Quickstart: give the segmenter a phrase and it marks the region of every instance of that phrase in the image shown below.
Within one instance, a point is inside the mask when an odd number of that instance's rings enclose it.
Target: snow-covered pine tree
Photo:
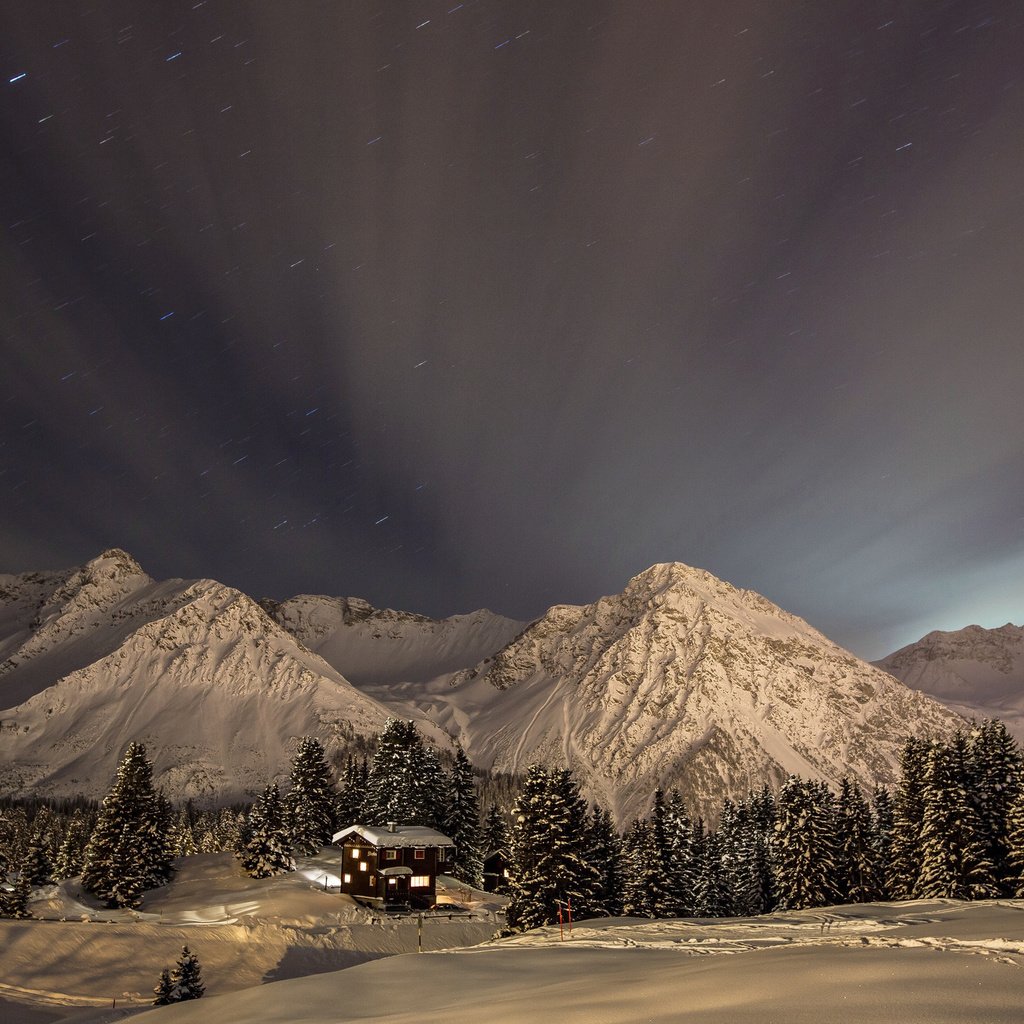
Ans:
[[[0,808],[0,881],[8,873],[14,871],[24,857],[30,832],[28,821],[24,809],[19,806]]]
[[[48,852],[48,845],[45,832],[38,827],[34,827],[26,852],[20,866],[20,871],[22,875],[26,876],[31,887],[36,888],[49,884],[53,881],[54,872]]]
[[[169,970],[165,967],[161,972],[158,982],[154,990],[154,996],[153,1005],[158,1006],[169,1005],[172,1001],[173,985],[171,979]]]
[[[892,799],[887,788],[876,784],[873,796],[873,813],[875,844],[874,859],[876,867],[876,883],[878,887],[878,900],[890,900],[894,898],[889,886],[889,881],[892,874],[892,838],[894,823]]]
[[[891,851],[889,872],[885,886],[893,899],[913,899],[921,866],[920,833],[924,814],[923,783],[928,746],[922,740],[912,737],[906,741],[900,755],[900,779],[893,801],[893,828],[891,834]]]
[[[1000,720],[989,719],[971,731],[967,744],[965,784],[976,812],[988,859],[992,863],[996,880],[1002,895],[1009,895],[1013,889],[1012,870],[1007,862],[1008,841],[1007,826],[1009,807],[1016,791],[1016,783],[1021,773],[1022,760],[1019,746]]]
[[[334,784],[333,773],[327,763],[323,746],[316,738],[304,737],[300,742],[292,762],[290,776],[290,788],[286,801],[286,815],[293,851],[303,855],[313,855],[330,842],[335,830],[336,820],[335,816],[338,794]]]
[[[170,976],[171,990],[168,1002],[179,1002],[201,998],[206,991],[201,979],[201,970],[198,957],[189,950],[188,946],[183,946],[181,954]]]
[[[860,903],[881,899],[878,864],[878,839],[870,809],[857,783],[843,777],[836,809],[840,850],[841,873],[837,885],[837,899],[843,902]]]
[[[170,843],[174,856],[179,857],[196,855],[199,851],[199,847],[196,841],[194,826],[187,808],[181,808],[175,816],[171,829]]]
[[[958,733],[951,745],[933,743],[927,754],[923,792],[924,811],[920,837],[920,871],[914,893],[916,898],[947,898],[967,900],[995,896],[997,892],[992,864],[987,858],[986,846],[975,808],[965,785],[966,738]]]
[[[548,923],[549,880],[543,874],[543,859],[550,832],[549,782],[548,773],[540,765],[531,765],[513,809],[513,824],[510,836],[510,859],[509,902],[507,908],[507,921],[509,928],[519,931],[526,930]]]
[[[25,919],[33,917],[27,908],[31,895],[32,886],[27,876],[19,875],[11,891],[0,889],[0,917],[4,917],[16,919]]]
[[[460,744],[456,750],[455,759],[448,777],[448,787],[449,797],[441,824],[442,830],[455,844],[456,848],[452,874],[461,881],[478,888],[482,886],[483,858],[481,850],[481,835],[475,777],[472,766]]]
[[[246,824],[245,834],[239,856],[244,869],[251,878],[264,878],[294,870],[295,865],[290,853],[291,843],[279,790],[276,782],[267,786],[262,794],[253,805]]]
[[[546,869],[556,885],[556,900],[570,907],[573,917],[580,919],[592,916],[595,910],[595,893],[599,884],[598,872],[588,856],[590,845],[590,818],[588,806],[570,769],[558,769],[550,775],[550,792],[552,829]],[[552,918],[558,917],[556,905]]]
[[[482,830],[481,847],[486,856],[496,852],[502,853],[507,857],[509,852],[510,844],[510,833],[506,817],[499,806],[495,803],[491,803],[488,808]]]
[[[80,809],[76,809],[67,825],[54,865],[54,879],[66,879],[81,873],[84,857],[84,852],[88,837],[86,817]]]
[[[776,802],[776,822],[773,840],[773,856],[777,905],[781,909],[800,909],[828,905],[836,901],[835,866],[837,852],[835,847],[834,798],[824,783],[808,782],[791,775],[781,789]]]
[[[656,917],[654,894],[657,883],[657,875],[661,868],[660,860],[651,825],[645,820],[636,820],[627,831],[623,840],[625,869],[625,881],[623,899],[623,911],[626,915],[640,917]]]
[[[729,916],[732,912],[732,899],[724,876],[722,860],[722,845],[717,832],[709,832],[702,845],[700,863],[693,890],[693,917],[708,918]]]
[[[444,778],[439,761],[435,753],[424,745],[413,722],[389,719],[380,736],[370,769],[363,812],[364,824],[382,826],[389,821],[438,827],[444,797]]]
[[[365,757],[356,758],[349,753],[341,780],[336,812],[336,820],[339,828],[344,828],[354,824],[365,823],[364,806],[366,802],[369,776],[369,767]]]
[[[1024,897],[1024,777],[1017,780],[1007,814],[1007,829],[1006,882],[1012,896],[1019,898]]]
[[[126,905],[119,902],[120,896],[132,887],[124,885],[121,878],[129,863],[132,877],[141,876],[144,889],[160,884],[170,877],[172,870],[167,838],[170,806],[154,790],[152,784],[152,768],[142,744],[133,742],[129,746],[119,766],[114,784],[102,803],[99,816],[85,851],[82,878],[83,888],[112,907]],[[121,840],[124,834],[131,836],[131,842]]]
[[[625,882],[625,867],[622,841],[615,827],[610,811],[596,805],[590,819],[590,835],[588,847],[588,857],[598,876],[594,899],[595,909],[611,916],[618,916],[622,914]]]

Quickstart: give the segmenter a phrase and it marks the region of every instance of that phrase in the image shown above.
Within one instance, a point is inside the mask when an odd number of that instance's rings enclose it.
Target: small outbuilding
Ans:
[[[352,825],[333,835],[333,844],[341,846],[341,892],[357,898],[378,903],[385,909],[433,905],[436,895],[436,879],[451,863],[455,844],[450,838],[433,829],[423,826],[390,823],[385,827]]]

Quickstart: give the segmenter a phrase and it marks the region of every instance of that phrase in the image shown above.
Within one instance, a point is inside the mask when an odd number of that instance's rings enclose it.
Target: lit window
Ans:
[[[414,859],[419,860],[425,859],[425,849],[416,849],[414,852]]]
[[[396,886],[397,884],[397,879],[395,878],[389,878],[388,881],[388,885],[391,886]]]
[[[352,875],[347,873],[343,875],[343,880],[345,884],[350,884],[352,879]]]
[[[362,872],[366,872],[368,869],[368,863],[365,861],[361,861],[359,864],[359,870]]]
[[[370,886],[375,886],[376,882],[375,878],[374,876],[370,876],[369,882]]]
[[[410,878],[410,886],[414,888],[429,888],[430,884],[430,877],[427,875],[421,875],[417,876],[415,875]]]
[[[360,850],[357,848],[351,848],[351,857],[356,860],[360,855]]]
[[[385,860],[393,860],[397,859],[397,850],[393,849],[388,849],[385,853]]]

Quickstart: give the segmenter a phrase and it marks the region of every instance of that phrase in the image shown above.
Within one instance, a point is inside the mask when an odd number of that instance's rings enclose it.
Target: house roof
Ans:
[[[379,847],[450,847],[455,845],[453,840],[436,830],[424,826],[408,825],[396,825],[393,832],[383,826],[368,826],[359,824],[350,826],[334,834],[331,842],[335,844],[355,833],[373,845]]]

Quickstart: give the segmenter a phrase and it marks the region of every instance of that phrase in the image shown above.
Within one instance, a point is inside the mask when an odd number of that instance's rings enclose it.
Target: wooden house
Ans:
[[[487,854],[483,860],[483,889],[488,892],[506,892],[510,877],[509,861],[506,853],[501,850],[496,850]]]
[[[342,847],[341,892],[363,900],[379,903],[384,909],[433,905],[436,895],[436,877],[451,865],[455,842],[438,831],[423,826],[390,824],[385,827],[352,825],[333,835],[333,843]]]

